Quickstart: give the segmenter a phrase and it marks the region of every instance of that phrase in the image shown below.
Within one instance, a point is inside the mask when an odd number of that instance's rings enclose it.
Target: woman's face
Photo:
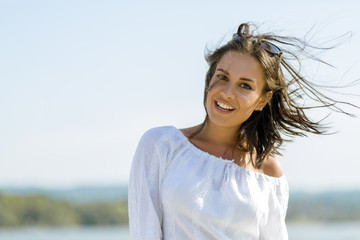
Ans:
[[[248,119],[255,110],[261,110],[271,98],[272,92],[264,93],[265,81],[263,69],[256,59],[249,55],[233,51],[230,51],[223,56],[217,65],[215,72],[210,82],[210,88],[207,95],[207,101],[206,103],[209,120],[214,124],[220,127],[227,127],[239,129],[237,128]]]

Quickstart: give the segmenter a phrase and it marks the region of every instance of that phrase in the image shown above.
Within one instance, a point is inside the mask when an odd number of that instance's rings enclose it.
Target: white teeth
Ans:
[[[216,102],[218,106],[224,109],[230,110],[234,110],[234,108],[223,103],[217,102]]]

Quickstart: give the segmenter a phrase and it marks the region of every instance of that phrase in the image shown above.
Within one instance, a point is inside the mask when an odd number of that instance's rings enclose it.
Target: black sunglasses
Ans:
[[[258,38],[254,37],[250,37],[251,40],[255,40],[259,41],[260,45],[269,53],[276,55],[281,55],[282,53],[281,49],[272,43],[265,40],[259,40]],[[242,41],[244,40],[244,37],[236,33],[233,36],[233,40],[237,40]]]

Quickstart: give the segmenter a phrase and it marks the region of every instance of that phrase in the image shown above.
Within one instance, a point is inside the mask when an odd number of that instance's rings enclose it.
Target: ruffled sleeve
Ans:
[[[129,226],[131,238],[133,240],[158,240],[162,239],[162,228],[163,212],[159,194],[160,185],[161,183],[162,173],[164,170],[164,162],[161,158],[156,144],[157,136],[149,130],[148,132],[144,134],[139,143],[133,160],[130,173],[128,198],[129,218]]]
[[[260,229],[260,240],[288,240],[288,235],[285,220],[288,204],[289,194],[289,190],[287,181],[284,175],[274,185],[270,192],[268,201],[269,211],[268,217],[263,225]]]

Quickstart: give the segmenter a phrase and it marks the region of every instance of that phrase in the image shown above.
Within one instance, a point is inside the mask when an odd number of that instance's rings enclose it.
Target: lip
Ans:
[[[228,114],[233,112],[237,109],[234,106],[225,101],[221,101],[220,99],[220,101],[214,100],[214,107],[216,110],[216,111],[225,114],[223,113]],[[229,106],[235,109],[232,110],[226,110],[222,108],[219,107],[217,103],[217,102],[228,105]]]

